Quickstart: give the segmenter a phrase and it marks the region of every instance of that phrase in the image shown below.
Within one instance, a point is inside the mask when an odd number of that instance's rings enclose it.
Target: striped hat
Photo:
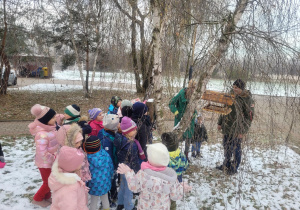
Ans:
[[[102,111],[100,108],[92,108],[94,109],[90,109],[88,112],[91,119],[95,120],[97,117]]]
[[[75,104],[71,105],[70,105],[65,108],[64,112],[68,115],[72,117],[79,117],[80,115],[80,107]]]
[[[99,138],[96,136],[89,136],[84,142],[82,148],[83,146],[84,151],[88,154],[93,154],[98,152],[101,148],[101,144]]]
[[[122,131],[123,134],[127,134],[136,129],[137,129],[136,123],[130,119],[131,118],[125,116],[125,117],[122,118],[122,123],[121,121],[120,127]]]

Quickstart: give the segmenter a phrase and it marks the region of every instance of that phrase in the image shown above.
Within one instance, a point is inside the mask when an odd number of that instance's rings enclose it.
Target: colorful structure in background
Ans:
[[[37,77],[41,78],[48,77],[52,77],[54,59],[51,57],[42,55],[30,54],[18,54],[20,55],[15,55],[11,57],[10,58],[10,62],[18,75],[20,76],[27,77]]]

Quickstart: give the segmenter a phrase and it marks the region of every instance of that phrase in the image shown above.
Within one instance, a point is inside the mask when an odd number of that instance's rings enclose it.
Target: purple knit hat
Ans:
[[[125,117],[122,118],[122,123],[121,121],[120,127],[122,131],[123,134],[127,134],[136,129],[137,129],[136,123],[130,119],[131,118],[125,116]]]
[[[90,109],[88,112],[91,119],[95,120],[97,117],[102,111],[100,108],[92,108],[94,109]]]

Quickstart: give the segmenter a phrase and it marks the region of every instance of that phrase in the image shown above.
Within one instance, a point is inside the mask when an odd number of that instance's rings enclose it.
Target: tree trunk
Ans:
[[[98,43],[98,45],[96,49],[94,60],[93,67],[93,71],[91,83],[90,88],[90,94],[92,94],[93,90],[93,85],[95,76],[95,72],[97,61],[98,56],[100,47],[100,43]]]
[[[206,89],[206,86],[211,77],[212,73],[219,62],[224,56],[229,47],[230,41],[235,30],[235,28],[243,13],[247,5],[249,0],[238,0],[234,13],[229,15],[227,22],[224,28],[223,32],[208,59],[208,61],[204,67],[204,72],[197,78],[195,78],[197,85],[196,89],[192,95],[190,101],[182,118],[180,122],[180,126],[177,131],[178,137],[182,137],[183,134],[189,126],[191,121],[193,117],[194,110],[195,110],[203,94]]]
[[[1,58],[1,62],[0,81],[1,87],[0,94],[2,95],[7,94],[8,78],[9,78],[10,70],[10,65],[7,57],[5,53],[5,44],[7,32],[7,28],[6,11],[6,0],[3,0],[3,4],[4,22],[4,30],[3,39],[2,39],[0,52]],[[2,78],[2,70],[4,65],[5,67],[5,69],[3,79]]]
[[[154,56],[153,71],[153,86],[155,101],[155,106],[157,121],[157,129],[159,134],[161,134],[163,130],[164,131],[165,131],[164,120],[164,108],[162,102],[162,75],[161,77],[162,69],[161,48],[160,35],[161,31],[160,14],[159,0],[154,0],[152,1],[153,5],[152,4],[153,12],[153,25],[154,25],[152,37],[153,43],[153,52]]]
[[[136,87],[137,93],[143,93],[143,90],[140,83],[140,78],[138,68],[137,56],[136,49],[136,20],[135,22],[136,14],[136,10],[137,8],[135,4],[133,7],[132,5],[132,16],[131,33],[131,45],[132,51],[131,53],[133,61],[133,68],[135,76],[136,83]]]
[[[89,44],[87,40],[87,44],[86,59],[86,93],[88,93],[84,96],[87,98],[90,97],[89,94],[88,84],[89,80]]]
[[[147,70],[147,65],[145,57],[146,47],[145,34],[144,23],[144,19],[142,19],[140,26],[139,24],[140,30],[141,47],[140,52],[140,61],[141,67],[142,79],[143,85],[142,83],[143,89],[143,90],[145,93],[150,83],[148,76],[148,74],[150,70],[148,68]]]

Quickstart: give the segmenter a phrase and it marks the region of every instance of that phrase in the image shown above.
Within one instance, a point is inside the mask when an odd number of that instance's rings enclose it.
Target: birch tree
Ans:
[[[206,85],[211,77],[214,70],[227,51],[232,38],[232,34],[235,32],[236,26],[241,18],[246,8],[249,1],[247,0],[239,0],[232,15],[231,12],[227,17],[226,22],[223,28],[223,31],[221,35],[218,39],[213,50],[209,54],[206,64],[203,68],[204,70],[200,77],[195,78],[196,82],[196,89],[192,95],[190,101],[182,118],[180,124],[181,129],[178,130],[178,135],[180,138],[189,125],[193,117],[194,110],[196,109],[197,105],[200,100],[202,95],[206,89]]]

